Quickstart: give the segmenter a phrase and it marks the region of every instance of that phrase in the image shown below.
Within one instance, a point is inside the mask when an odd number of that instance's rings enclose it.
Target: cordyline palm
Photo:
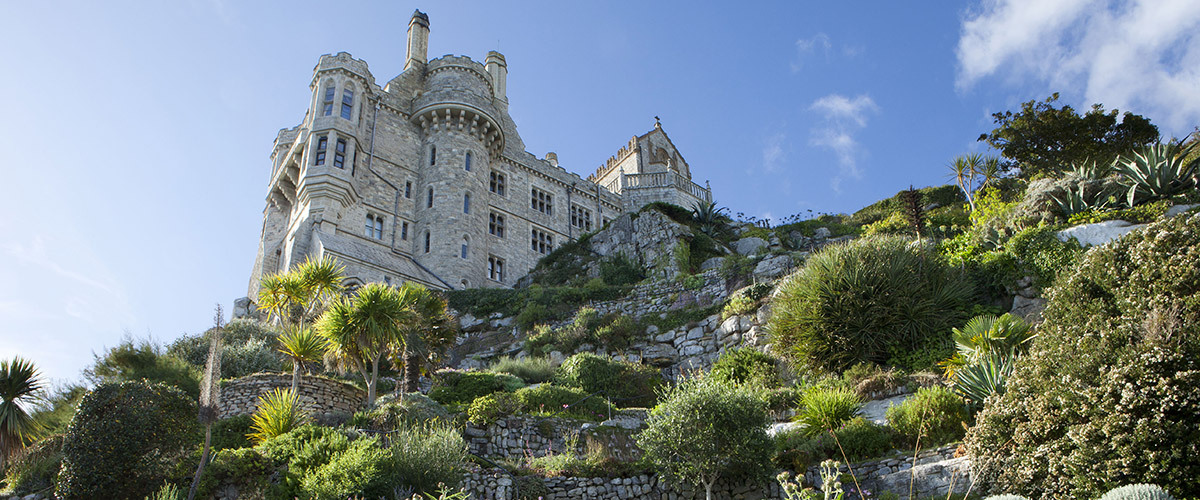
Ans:
[[[259,308],[267,312],[270,319],[283,326],[286,332],[279,337],[281,351],[293,360],[292,392],[296,394],[303,362],[322,359],[324,343],[306,323],[323,310],[326,304],[343,290],[342,284],[344,268],[331,258],[324,258],[318,261],[309,259],[291,271],[266,277],[262,281],[259,296]]]
[[[317,328],[327,343],[326,356],[341,365],[353,368],[363,376],[368,390],[368,405],[373,407],[380,362],[387,356],[391,347],[399,341],[402,325],[413,320],[414,312],[405,303],[398,290],[382,284],[373,283],[360,288],[352,299],[343,299],[333,303],[329,306],[318,322]]]
[[[293,393],[297,393],[302,368],[307,361],[321,361],[325,352],[326,344],[321,335],[312,328],[290,328],[278,337],[281,347],[279,351],[291,358],[293,362],[293,375],[291,389]]]
[[[409,393],[419,391],[418,382],[422,361],[429,361],[454,341],[455,333],[453,321],[448,312],[446,300],[423,286],[412,282],[406,282],[398,289],[403,301],[414,313],[411,320],[402,325],[400,334],[392,348],[392,353],[401,360],[404,368],[402,383],[397,387],[397,392]]]
[[[39,399],[43,391],[43,386],[36,370],[32,363],[19,357],[9,360],[0,361],[0,470],[2,470],[9,456],[36,438],[41,428],[26,409],[26,406]]]
[[[955,179],[957,184],[963,192],[971,210],[974,211],[974,193],[991,183],[1000,176],[999,159],[993,156],[987,156],[977,153],[971,154],[958,156],[950,163],[951,177]]]

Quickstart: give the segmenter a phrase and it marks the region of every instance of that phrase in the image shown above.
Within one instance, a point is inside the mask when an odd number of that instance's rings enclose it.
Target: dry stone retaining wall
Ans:
[[[314,415],[329,413],[352,413],[361,409],[364,405],[366,397],[365,391],[345,382],[314,376],[303,376],[298,386],[298,394],[301,407]],[[290,374],[259,373],[222,383],[219,416],[223,418],[254,413],[257,408],[259,397],[277,388],[290,389],[292,378]]]

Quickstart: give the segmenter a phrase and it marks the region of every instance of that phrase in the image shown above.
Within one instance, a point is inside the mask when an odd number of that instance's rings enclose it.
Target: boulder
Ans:
[[[733,243],[734,249],[738,254],[745,255],[751,255],[757,253],[759,250],[768,246],[767,241],[757,237],[741,238]]]
[[[767,257],[759,262],[754,269],[753,274],[757,281],[768,281],[779,277],[787,273],[793,267],[794,262],[791,256],[784,254]]]
[[[1013,298],[1013,306],[1010,312],[1014,315],[1019,316],[1031,323],[1040,323],[1042,320],[1042,315],[1047,303],[1046,299],[1025,297],[1021,295],[1018,295]]]
[[[828,228],[824,227],[820,227],[814,230],[814,239],[825,239],[831,237],[831,232]]]
[[[642,361],[653,366],[662,367],[668,366],[675,363],[678,358],[678,351],[669,344],[663,343],[650,344],[642,353]]]
[[[1187,211],[1200,206],[1200,204],[1185,204],[1183,205],[1176,205],[1169,208],[1165,213],[1164,217],[1174,217]]]
[[[723,257],[713,257],[706,260],[702,263],[700,267],[701,271],[705,271],[713,269],[718,269],[724,264],[725,258]]]
[[[1055,234],[1060,241],[1066,242],[1075,239],[1083,246],[1096,246],[1103,245],[1142,227],[1146,224],[1132,224],[1126,221],[1118,220],[1112,220],[1097,223],[1080,225],[1065,229]]]

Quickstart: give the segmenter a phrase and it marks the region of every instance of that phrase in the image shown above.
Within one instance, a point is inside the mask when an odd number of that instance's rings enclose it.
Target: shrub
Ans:
[[[392,493],[396,480],[391,473],[392,457],[388,450],[381,448],[374,438],[365,438],[351,442],[346,450],[333,456],[329,462],[317,467],[309,474],[304,475],[300,482],[302,492],[315,500],[344,500],[353,496],[364,496],[370,498],[389,497]]]
[[[1161,487],[1151,484],[1134,484],[1115,488],[1109,491],[1099,498],[1101,500],[1175,500],[1174,497]]]
[[[278,351],[277,340],[279,331],[268,323],[246,319],[234,319],[223,327],[222,333],[221,378],[237,378],[256,373],[280,371],[282,367],[289,365],[286,357]],[[199,335],[185,335],[174,341],[167,349],[166,353],[184,360],[196,367],[204,367],[207,359],[211,330]]]
[[[295,396],[290,389],[276,389],[259,397],[257,410],[251,417],[250,433],[248,437],[257,444],[266,440],[289,432],[308,420],[308,416],[299,406]]]
[[[776,352],[814,368],[837,371],[861,361],[884,363],[893,352],[918,350],[932,342],[947,342],[951,326],[958,324],[973,294],[973,286],[960,272],[945,265],[929,247],[911,244],[905,238],[860,238],[850,243],[827,247],[810,258],[805,267],[784,282],[775,298],[767,328],[774,339]]]
[[[859,413],[862,402],[855,393],[847,389],[814,387],[804,393],[800,401],[800,410],[796,417],[796,421],[806,425],[804,433],[811,436],[833,429],[838,429],[846,422],[852,419]]]
[[[211,442],[212,450],[235,449],[248,447],[252,445],[247,436],[250,432],[252,421],[251,415],[239,415],[216,421],[212,427]]]
[[[1143,204],[1133,208],[1109,210],[1092,210],[1075,214],[1069,217],[1067,225],[1075,225],[1095,223],[1111,220],[1122,220],[1133,223],[1145,223],[1152,222],[1162,217],[1172,205],[1167,199]]]
[[[908,384],[909,379],[899,371],[893,368],[884,369],[878,365],[870,363],[859,363],[846,370],[842,375],[842,379],[845,385],[850,388],[863,400],[867,400],[878,394],[887,394]]]
[[[1031,496],[1094,498],[1113,486],[1138,481],[1155,482],[1184,497],[1200,496],[1200,463],[1195,446],[1179,444],[1196,442],[1200,432],[1200,400],[1195,389],[1200,383],[1200,304],[1195,298],[1200,292],[1200,214],[1164,220],[1087,253],[1081,264],[1049,290],[1045,319],[1029,352],[1018,362],[1002,396],[989,399],[965,441],[977,476],[995,491],[1017,492]]]
[[[204,471],[197,489],[198,497],[203,498],[213,496],[221,485],[235,485],[240,495],[251,497],[265,493],[269,477],[274,470],[273,461],[255,448],[223,449],[214,454]],[[180,467],[188,474],[179,479],[189,479],[196,469],[200,456],[198,452],[192,455],[191,460],[181,462]]]
[[[136,341],[130,337],[126,337],[121,343],[105,352],[104,356],[96,355],[92,366],[84,370],[85,379],[97,384],[144,380],[163,383],[180,388],[194,399],[198,398],[200,377],[198,368],[179,358],[165,353],[161,346],[148,339]]]
[[[469,421],[477,425],[487,425],[501,418],[517,413],[521,408],[521,401],[511,393],[498,392],[476,398],[470,405],[467,411]],[[525,388],[518,391],[529,390]]]
[[[679,484],[684,482],[704,486],[710,499],[712,486],[718,478],[759,480],[767,475],[772,444],[765,431],[770,422],[764,404],[750,389],[706,378],[685,380],[665,393],[662,403],[652,409],[646,423],[649,427],[637,436],[637,444],[645,452],[645,458],[669,482]]]
[[[53,485],[54,478],[60,469],[63,458],[62,448],[64,435],[57,435],[43,439],[13,455],[5,465],[2,487],[0,487],[0,494],[24,496],[39,491],[46,490]]]
[[[1040,287],[1048,287],[1054,283],[1060,273],[1073,267],[1083,251],[1077,240],[1072,239],[1067,242],[1060,241],[1056,236],[1057,228],[1050,226],[1039,226],[1021,231],[1012,237],[1006,247],[1018,260],[1028,274],[1034,278],[1034,284]]]
[[[855,462],[876,458],[884,455],[893,449],[894,433],[890,428],[878,425],[861,417],[854,417],[832,433],[826,432],[811,436],[801,431],[794,431],[780,434],[775,437],[775,457],[773,461],[776,466],[784,469],[803,470],[826,459],[848,460]]]
[[[594,336],[595,340],[600,344],[608,348],[617,349],[624,349],[633,343],[639,336],[642,331],[638,326],[632,317],[623,315],[615,315],[608,323],[596,329]]]
[[[564,386],[581,388],[585,393],[600,393],[620,406],[626,407],[637,406],[649,406],[655,400],[657,388],[663,383],[661,374],[653,368],[642,364],[614,360],[608,357],[586,352],[572,356],[563,362],[555,381]]]
[[[747,383],[766,388],[778,387],[781,382],[776,366],[777,359],[752,347],[727,349],[714,364],[710,373],[712,377],[722,381],[743,384]]]
[[[373,408],[355,413],[350,422],[352,426],[383,432],[389,432],[407,425],[440,422],[448,422],[451,418],[450,414],[445,407],[425,395],[418,393],[409,393],[398,399],[386,396],[377,400],[377,405]]]
[[[195,400],[176,388],[160,383],[125,382],[113,384],[102,384],[84,397],[64,439],[62,468],[57,479],[56,496],[65,499],[114,498],[123,499],[140,499],[154,491],[163,483],[173,459],[185,448],[199,444],[199,425]]]
[[[612,286],[630,285],[641,281],[644,277],[644,271],[634,260],[627,257],[623,254],[618,254],[601,261],[599,268],[599,276],[603,283]]]
[[[497,392],[511,392],[525,385],[520,379],[512,375],[483,372],[462,372],[445,370],[438,372],[434,380],[434,385],[429,394],[432,399],[443,404],[467,404],[482,396]]]
[[[543,412],[553,414],[561,413],[577,417],[595,420],[603,420],[608,418],[613,408],[603,395],[593,395],[578,388],[572,387],[564,387],[551,384],[543,384],[538,386],[524,388],[514,393],[522,408],[530,412]]]
[[[400,429],[390,437],[391,442],[390,446],[393,462],[391,471],[394,477],[400,478],[400,482],[420,493],[434,493],[443,485],[450,488],[457,488],[461,481],[467,459],[467,446],[461,434],[453,428],[445,425],[413,426]]]
[[[544,305],[537,303],[531,302],[526,305],[514,319],[514,323],[522,330],[528,330],[536,325],[546,322],[552,318],[550,311]]]
[[[918,389],[916,394],[899,405],[888,408],[886,415],[889,425],[910,445],[916,444],[919,439],[922,446],[933,446],[960,440],[965,432],[964,423],[969,423],[969,415],[963,400],[950,389],[943,387],[927,387]]]
[[[301,426],[285,434],[267,440],[256,447],[263,455],[271,459],[275,464],[287,466],[289,476],[297,480],[318,467],[329,462],[333,457],[349,448],[350,440],[341,430],[308,424]]]

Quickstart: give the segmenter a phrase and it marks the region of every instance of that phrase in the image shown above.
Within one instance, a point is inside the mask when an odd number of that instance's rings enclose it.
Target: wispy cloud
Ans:
[[[97,266],[83,270],[72,268],[70,264],[82,262],[87,252],[77,249],[73,259],[53,255],[43,236],[35,235],[26,243],[11,242],[0,246],[0,253],[13,262],[23,263],[27,268],[44,270],[47,276],[54,276],[63,281],[60,294],[56,299],[57,304],[28,302],[21,304],[27,315],[53,315],[50,311],[41,310],[46,306],[61,307],[61,313],[88,321],[96,321],[100,316],[126,322],[134,321],[127,294],[115,280],[103,278],[104,271]],[[5,308],[13,306],[11,299],[4,302]]]
[[[1186,133],[1200,118],[1200,43],[1200,3],[1193,0],[1142,0],[1120,1],[1063,0],[1054,2],[1035,0],[988,0],[979,11],[970,13],[963,22],[957,52],[959,68],[957,82],[959,89],[964,91],[985,78],[1004,75],[1011,84],[1021,84],[1032,79],[1049,90],[1079,90],[1084,96],[1086,105],[1096,102],[1150,116],[1176,134]]]
[[[879,108],[871,98],[865,94],[851,98],[836,93],[819,98],[809,108],[822,114],[824,119],[813,132],[811,144],[829,149],[838,157],[839,173],[831,179],[831,188],[836,192],[841,193],[841,183],[846,179],[860,179],[864,176],[857,160],[866,153],[855,138],[855,134],[867,125],[869,115],[878,112]]]
[[[805,60],[809,59],[812,55],[819,52],[827,58],[832,47],[830,39],[825,33],[819,33],[810,38],[804,39],[798,39],[795,44],[796,50],[796,54],[791,64],[791,68],[793,72],[799,72],[802,68]]]
[[[782,132],[778,132],[766,138],[762,152],[762,162],[763,170],[768,173],[773,173],[778,172],[783,161],[786,155],[784,148],[784,144],[786,140],[786,135]]]

